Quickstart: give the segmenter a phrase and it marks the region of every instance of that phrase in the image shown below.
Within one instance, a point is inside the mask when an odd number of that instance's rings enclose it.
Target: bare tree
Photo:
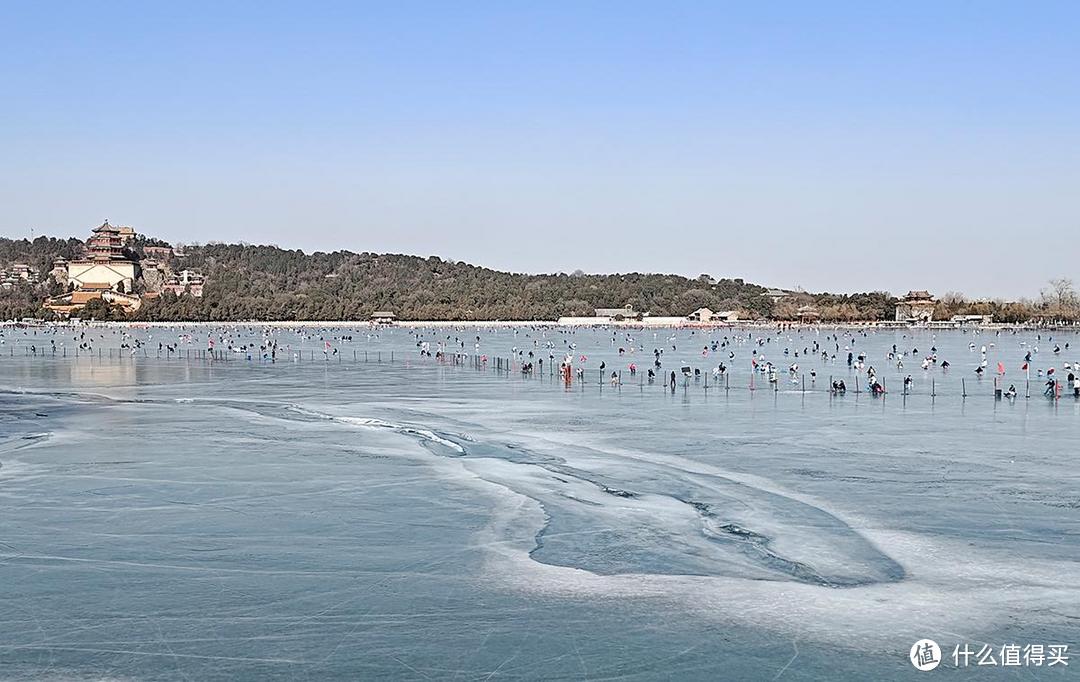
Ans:
[[[1042,291],[1043,300],[1048,303],[1064,308],[1076,305],[1078,300],[1077,295],[1073,281],[1070,278],[1062,277],[1049,280],[1049,288]]]
[[[1075,320],[1080,319],[1080,298],[1077,294],[1073,281],[1066,277],[1050,279],[1049,287],[1041,291],[1041,306],[1051,318],[1062,320]]]

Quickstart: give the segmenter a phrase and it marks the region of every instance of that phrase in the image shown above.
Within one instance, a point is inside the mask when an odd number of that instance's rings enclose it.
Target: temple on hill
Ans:
[[[172,275],[162,287],[162,292],[169,291],[178,296],[189,295],[195,297],[201,297],[203,294],[203,287],[206,279],[201,274],[187,269],[183,269],[178,273]]]
[[[90,238],[86,241],[84,257],[66,263],[67,281],[77,288],[82,288],[88,284],[108,284],[110,288],[126,292],[131,291],[139,272],[139,264],[127,253],[125,244],[128,240],[120,228],[112,226],[107,219],[101,225],[93,229]]]
[[[921,324],[931,322],[936,304],[934,297],[926,290],[914,290],[909,292],[898,301],[895,312],[895,321],[904,322],[911,324]]]
[[[106,221],[91,231],[91,236],[86,240],[83,254],[80,258],[69,261],[57,260],[54,264],[54,277],[61,270],[66,270],[66,281],[71,290],[64,294],[46,299],[43,307],[62,315],[71,315],[92,300],[102,299],[127,311],[137,310],[141,304],[141,298],[133,293],[134,284],[140,273],[139,264],[126,249],[126,244],[133,238],[134,230],[126,227],[126,232]]]

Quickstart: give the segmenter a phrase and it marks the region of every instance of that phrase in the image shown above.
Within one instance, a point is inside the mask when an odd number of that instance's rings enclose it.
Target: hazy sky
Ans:
[[[737,277],[773,286],[839,291],[928,289],[1000,296],[1033,295],[1050,276],[1080,274],[1080,2],[592,2],[392,2],[379,3],[7,2],[0,5],[0,235],[43,233],[83,236],[105,217],[172,241],[246,241],[295,248],[433,254],[513,271],[645,271]]]

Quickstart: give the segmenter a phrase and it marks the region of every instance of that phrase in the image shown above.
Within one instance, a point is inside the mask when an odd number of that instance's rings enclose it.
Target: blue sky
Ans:
[[[431,254],[513,271],[645,271],[741,277],[768,285],[838,291],[930,289],[982,296],[1034,296],[1050,276],[1080,276],[1074,256],[1080,216],[1080,2],[551,3],[131,3],[6,3],[1,6],[0,234],[82,234],[105,217],[175,242],[244,241],[310,250],[346,249]]]

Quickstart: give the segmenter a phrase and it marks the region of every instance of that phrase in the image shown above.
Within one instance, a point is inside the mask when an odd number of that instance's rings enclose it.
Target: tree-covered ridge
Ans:
[[[207,282],[202,299],[166,296],[145,306],[138,315],[145,319],[231,320],[235,319],[296,320],[367,320],[374,311],[388,310],[405,320],[478,320],[495,319],[554,320],[561,316],[592,315],[594,308],[632,305],[636,310],[657,315],[684,315],[703,305],[715,310],[740,308],[759,315],[767,314],[771,303],[762,287],[734,280],[691,279],[673,275],[640,274],[590,275],[528,275],[503,272],[455,261],[396,254],[355,253],[347,251],[307,253],[270,246],[212,244],[187,248],[179,265],[205,274]]]
[[[505,319],[551,321],[563,316],[591,316],[594,309],[631,305],[635,310],[657,316],[684,316],[697,309],[738,310],[745,319],[797,320],[810,308],[821,322],[892,320],[897,298],[886,292],[844,294],[792,292],[776,301],[766,295],[766,288],[736,279],[688,278],[675,275],[633,273],[604,275],[572,274],[530,275],[505,272],[438,258],[342,251],[306,253],[272,246],[237,244],[188,246],[168,263],[172,271],[188,268],[207,276],[202,298],[164,293],[159,299],[148,298],[131,319],[177,321],[292,320],[368,320],[374,311],[389,310],[404,320],[476,320]],[[82,240],[39,237],[32,241],[0,238],[0,270],[22,261],[41,271],[42,283],[17,282],[0,292],[0,320],[50,316],[41,306],[45,297],[59,293],[62,289],[48,274],[55,258],[76,259],[83,253]],[[945,319],[958,314],[990,314],[1000,322],[1080,321],[1080,298],[1068,279],[1059,279],[1037,301],[972,301],[951,292],[940,297],[934,319]],[[146,246],[168,246],[161,240],[140,236],[130,246],[132,258],[142,258]],[[123,312],[105,307],[101,316],[123,317]],[[146,291],[141,282],[136,283],[137,294]]]
[[[74,238],[59,238],[40,236],[32,240],[22,239],[12,239],[0,237],[0,266],[6,267],[15,262],[26,263],[38,269],[43,276],[52,268],[54,259],[61,258],[69,260],[76,258],[82,253],[84,241]]]
[[[554,320],[561,316],[592,315],[594,308],[632,306],[635,310],[656,315],[684,315],[702,306],[718,310],[738,309],[751,316],[768,316],[773,301],[764,296],[765,288],[734,279],[689,278],[673,275],[631,273],[608,275],[565,274],[531,275],[503,272],[455,261],[396,254],[357,253],[346,251],[307,253],[266,245],[212,244],[185,247],[182,257],[174,256],[169,265],[174,271],[185,268],[202,273],[207,279],[202,298],[164,294],[158,299],[148,299],[131,320],[368,320],[374,311],[390,310],[400,319],[463,320],[509,319]],[[83,253],[81,240],[40,237],[32,241],[0,238],[0,266],[25,261],[41,271],[43,282],[37,286],[23,282],[0,294],[0,319],[49,316],[40,306],[45,296],[60,292],[48,274],[55,258],[76,259]],[[144,256],[141,247],[166,244],[153,238],[141,237],[130,247],[133,259]]]
[[[42,281],[36,285],[19,280],[9,289],[0,289],[0,320],[20,319],[24,317],[44,317],[42,302],[46,296],[57,295],[63,288],[47,276],[56,258],[73,259],[82,252],[83,242],[74,238],[62,239],[40,236],[33,240],[0,238],[0,269],[8,269],[16,262],[28,264],[40,272]]]

